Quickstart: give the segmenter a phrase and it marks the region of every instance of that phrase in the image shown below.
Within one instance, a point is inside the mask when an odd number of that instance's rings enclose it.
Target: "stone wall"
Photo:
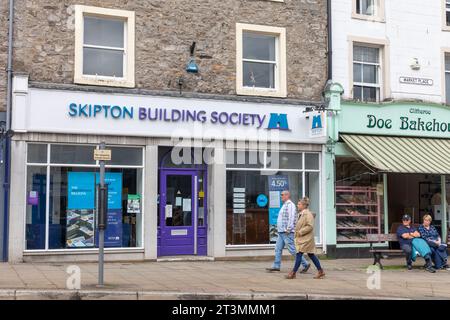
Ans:
[[[8,17],[9,13],[8,8],[8,1],[2,0],[4,1],[0,1],[0,111],[4,111],[6,108],[6,98],[7,76],[6,72],[7,62],[7,49],[8,41],[7,43],[8,35]]]
[[[185,91],[230,95],[235,95],[235,26],[236,22],[287,27],[287,71],[288,97],[308,101],[319,101],[326,80],[327,56],[326,1],[287,0],[283,3],[263,0],[107,0],[23,0],[17,2],[15,37],[14,71],[28,73],[31,81],[69,84],[73,83],[74,71],[74,4],[80,4],[136,11],[136,88],[156,90],[178,90],[177,79],[181,76],[185,77]],[[201,72],[197,75],[187,75],[184,69],[189,57],[189,48],[193,41],[197,42],[196,56]],[[4,42],[0,32],[0,43]],[[5,19],[0,16],[0,23]]]

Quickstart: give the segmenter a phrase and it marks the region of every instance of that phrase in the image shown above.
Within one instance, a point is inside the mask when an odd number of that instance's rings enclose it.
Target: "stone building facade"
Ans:
[[[227,0],[223,1],[209,0],[178,1],[174,0],[115,1],[111,0],[92,1],[80,0],[53,0],[49,1],[27,0],[16,2],[13,70],[17,72],[29,74],[30,82],[40,82],[66,84],[72,84],[74,77],[74,4],[135,11],[136,17],[136,74],[136,88],[155,90],[178,90],[177,78],[185,74],[184,68],[189,55],[189,47],[193,41],[197,42],[196,55],[201,72],[197,75],[186,78],[184,91],[225,95],[232,95],[236,93],[235,86],[236,60],[235,27],[236,23],[244,23],[287,27],[287,85],[288,97],[305,101],[320,101],[321,93],[326,80],[327,36],[326,1],[306,1],[288,0],[281,2],[262,0]],[[2,32],[0,36],[0,44],[6,49],[6,35]],[[5,14],[1,14],[0,21],[2,28],[6,27]],[[0,9],[3,13],[8,2],[3,0]],[[4,52],[0,50],[0,62],[5,59]]]
[[[181,255],[193,255],[202,258],[273,255],[276,235],[276,218],[281,207],[281,188],[290,188],[294,202],[305,196],[311,197],[311,207],[316,213],[316,243],[321,246],[327,242],[323,234],[326,178],[322,171],[326,140],[326,113],[312,110],[323,101],[322,95],[327,79],[327,1],[279,0],[145,0],[140,1],[96,0],[16,1],[15,11],[13,69],[14,73],[11,156],[11,195],[9,213],[8,260],[13,261],[29,261],[96,260],[98,233],[96,229],[94,196],[99,162],[92,157],[102,141],[112,152],[112,159],[105,165],[110,185],[108,219],[115,226],[106,230],[106,260],[152,260]],[[200,72],[187,72],[191,45],[195,42],[194,58]],[[175,153],[180,151],[180,138],[183,142],[181,163]]]

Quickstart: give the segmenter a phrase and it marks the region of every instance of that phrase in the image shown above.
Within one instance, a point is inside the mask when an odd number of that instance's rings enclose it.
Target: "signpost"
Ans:
[[[94,160],[99,161],[100,167],[100,184],[98,188],[97,215],[97,220],[99,232],[99,259],[98,286],[104,286],[104,246],[105,230],[107,226],[108,198],[108,189],[105,183],[105,161],[111,161],[111,150],[106,150],[104,141],[100,144],[100,148],[94,151]]]

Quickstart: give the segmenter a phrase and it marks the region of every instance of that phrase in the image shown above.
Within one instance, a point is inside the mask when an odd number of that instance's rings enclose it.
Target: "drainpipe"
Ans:
[[[332,30],[332,3],[331,5],[332,0],[327,0],[327,14],[328,34],[328,80],[332,80],[333,74],[332,67],[333,69],[333,60],[332,62],[333,56],[333,51]]]
[[[4,226],[3,235],[4,239],[3,244],[3,254],[2,261],[8,261],[9,225],[9,207],[10,175],[10,160],[11,130],[12,88],[12,65],[13,43],[13,30],[14,8],[14,0],[9,0],[9,16],[8,39],[7,68],[7,85],[6,108],[6,125],[4,137],[5,141],[5,155],[4,178]]]

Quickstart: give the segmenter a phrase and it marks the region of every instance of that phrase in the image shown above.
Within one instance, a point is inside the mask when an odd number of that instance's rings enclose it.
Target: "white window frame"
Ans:
[[[442,67],[444,72],[443,73],[443,78],[442,83],[443,81],[442,91],[443,93],[442,94],[443,100],[442,98],[444,104],[450,105],[447,101],[450,100],[450,97],[447,96],[447,85],[450,85],[450,83],[447,83],[446,75],[449,74],[450,74],[450,68],[448,71],[446,67],[446,64],[447,56],[449,60],[450,58],[450,48],[446,48],[442,50],[443,54],[443,60]]]
[[[385,0],[373,0],[374,2],[374,11],[373,15],[368,15],[360,13],[357,12],[357,3],[360,2],[360,7],[361,5],[361,1],[363,0],[352,0],[352,18],[356,19],[365,20],[376,22],[385,22]]]
[[[355,82],[353,78],[353,84],[352,88],[353,92],[353,100],[354,98],[354,88],[355,86],[375,88],[377,89],[377,98],[375,102],[380,102],[381,98],[382,78],[382,59],[381,50],[382,50],[379,46],[375,46],[371,45],[355,43],[353,46],[353,51],[355,46],[366,47],[378,49],[378,63],[374,63],[359,61],[355,60],[354,55],[352,61],[352,65],[357,64],[362,64],[361,73],[361,78],[363,81],[363,70],[364,65],[377,66],[377,75],[378,83],[374,84],[375,83]],[[361,102],[373,102],[364,100],[363,90],[362,92],[362,98]]]
[[[236,93],[239,95],[248,95],[274,97],[287,97],[286,74],[286,28],[258,25],[236,23]],[[275,62],[271,61],[269,63],[275,63],[275,83],[274,88],[267,88],[247,87],[243,85],[243,36],[244,32],[265,34],[277,37],[276,38],[276,49],[275,47],[276,58]],[[262,62],[258,60],[253,60],[257,62]],[[246,59],[246,61],[254,61],[250,60]],[[262,61],[266,63],[270,61]]]
[[[442,30],[445,31],[450,31],[450,25],[447,24],[447,14],[450,13],[450,7],[448,9],[447,5],[449,5],[450,6],[450,1],[448,0],[442,0]]]
[[[75,58],[74,83],[81,84],[120,87],[129,87],[131,88],[135,86],[135,12],[129,11],[110,9],[79,5],[75,5]],[[124,21],[124,48],[116,48],[87,45],[84,44],[84,16],[90,16],[102,18],[119,19]],[[123,49],[124,55],[123,77],[115,77],[95,75],[87,75],[83,74],[83,48],[85,47],[120,50]]]

